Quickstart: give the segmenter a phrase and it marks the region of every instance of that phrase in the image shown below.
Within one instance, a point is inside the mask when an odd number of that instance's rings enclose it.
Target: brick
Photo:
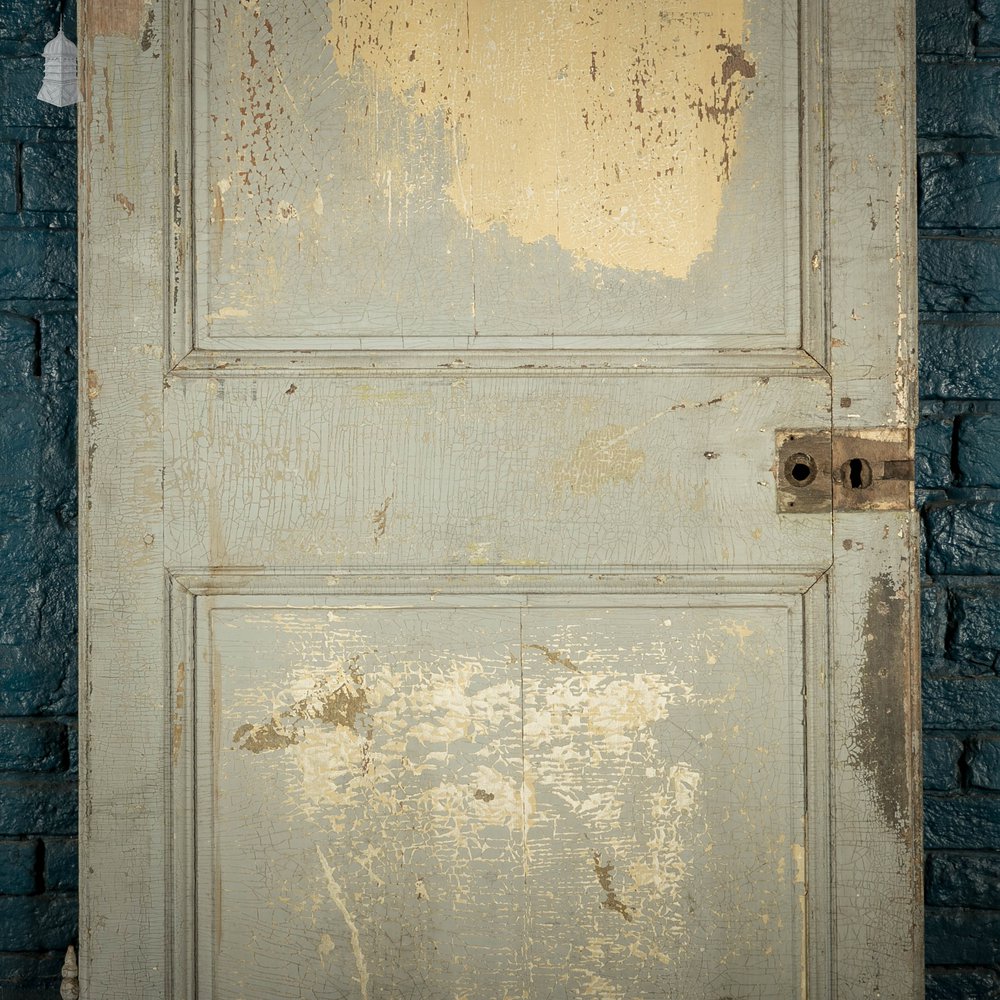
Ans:
[[[51,512],[58,497],[65,500],[76,491],[76,423],[77,419],[75,397],[61,389],[46,386],[45,397],[45,415],[40,484],[42,488],[42,504]],[[75,560],[75,548],[65,556],[57,556],[54,552],[50,561],[61,559]],[[75,545],[75,539],[55,539],[56,543]]]
[[[72,128],[76,122],[76,104],[61,108],[36,99],[43,78],[44,62],[40,49],[30,54],[0,59],[0,94],[3,98],[0,102],[0,128],[27,128],[34,127],[57,128]]]
[[[4,252],[0,259],[0,299],[74,299],[76,292],[76,234],[70,230],[25,230],[9,230],[4,233]]]
[[[922,55],[965,55],[971,52],[973,17],[969,0],[917,0],[916,29],[916,42],[917,52]]]
[[[38,639],[41,629],[41,614],[43,598],[36,582],[30,582],[23,584],[15,578],[10,580],[9,572],[0,578],[0,643],[11,645],[31,642]]]
[[[37,48],[39,42],[44,44],[54,33],[58,26],[60,9],[59,0],[4,0],[4,15],[0,20],[0,40],[10,43],[17,43],[24,47]],[[64,20],[64,28],[68,35],[72,29],[75,39],[75,21],[66,16]],[[71,15],[75,5],[67,3],[67,14]]]
[[[49,211],[76,212],[76,143],[53,142],[38,144],[24,144],[22,154],[22,188],[23,196],[22,209],[27,212]]]
[[[933,853],[928,857],[925,889],[927,904],[937,906],[1000,909],[1000,855],[993,853]]]
[[[3,403],[3,433],[0,437],[0,484],[32,478],[38,474],[44,438],[45,402],[39,386],[29,384],[27,389],[13,390],[5,393]]]
[[[44,843],[44,883],[47,890],[76,890],[78,881],[78,841],[74,838],[64,840],[46,839]]]
[[[14,600],[29,591],[41,593],[48,588],[43,585],[46,577],[58,563],[57,557],[70,557],[75,547],[74,538],[62,538],[70,534],[62,525],[54,512],[38,506],[45,503],[44,483],[30,482],[4,483],[0,489],[0,500],[4,492],[15,491],[36,497],[36,505],[0,511],[0,560],[5,568],[0,577],[0,604]],[[0,622],[8,615],[15,621],[23,614],[14,607],[0,607]],[[11,637],[0,635],[0,644],[19,644],[25,641],[16,630]]]
[[[36,871],[39,854],[39,842],[35,840],[0,840],[0,894],[28,894],[34,892],[38,889]]]
[[[16,145],[12,142],[0,143],[0,213],[12,213],[16,211]]]
[[[963,326],[922,321],[920,329],[921,347],[919,354],[919,378],[921,395],[926,399],[963,400],[980,399],[1000,399],[1000,327],[987,325],[981,326]]]
[[[27,987],[32,990],[35,998],[39,1000],[47,994],[52,997],[58,996],[61,966],[64,959],[64,952],[38,953],[0,954],[0,996],[5,1000],[12,1000],[26,994],[16,994],[11,991]]]
[[[969,968],[932,968],[927,971],[925,1000],[1000,1000],[1000,978],[993,970]]]
[[[923,682],[923,723],[926,730],[989,731],[1000,731],[1000,677],[992,675],[988,677],[970,678],[927,677]]]
[[[72,692],[67,691],[66,678],[70,673],[75,679],[75,665],[72,651],[60,658],[49,658],[40,654],[35,648],[0,646],[0,714],[7,716],[29,716],[48,713],[63,713],[71,710]]]
[[[991,575],[1000,574],[1000,501],[989,500],[927,505],[924,512],[929,536],[927,553],[928,565],[932,574]]]
[[[957,790],[959,786],[959,763],[964,751],[964,745],[961,740],[950,736],[936,737],[926,736],[923,742],[923,780],[924,788],[939,791],[950,791]]]
[[[77,926],[77,910],[75,894],[53,893],[44,895],[0,897],[0,951],[28,951],[63,950],[75,941]]]
[[[39,318],[41,330],[41,365],[43,374],[48,382],[69,383],[74,387],[77,380],[77,319],[75,309],[71,311],[42,314]],[[71,400],[75,412],[75,396],[69,386],[65,392]]]
[[[921,156],[919,160],[920,186],[919,220],[922,227],[945,229],[979,229],[1000,228],[1000,154],[955,154],[935,153]]]
[[[968,758],[968,772],[970,785],[976,788],[988,790],[1000,790],[1000,738],[979,737],[973,740],[970,745],[970,750]]]
[[[917,88],[920,98],[917,104],[917,132],[923,137],[997,137],[1000,133],[1000,67],[990,62],[920,63],[917,68]]]
[[[978,46],[985,48],[1000,48],[1000,3],[996,0],[976,0],[977,24],[975,35],[975,41]]]
[[[926,850],[992,850],[1000,841],[1000,798],[969,796],[942,798],[934,796],[924,796],[924,845]]]
[[[1000,415],[988,414],[980,416],[963,418],[959,423],[956,444],[956,463],[959,469],[961,486],[1000,487]]]
[[[975,314],[1000,312],[1000,240],[994,239],[959,237],[936,237],[920,239],[918,256],[920,309],[924,312],[938,312]]]
[[[952,474],[952,448],[953,426],[951,420],[931,419],[927,418],[920,421],[916,431],[915,474],[916,486],[922,488],[945,487],[951,484]]]
[[[942,588],[926,582],[921,588],[921,609],[920,620],[922,657],[925,663],[937,658],[943,653],[945,630],[947,619],[947,592]]]
[[[991,671],[1000,656],[1000,589],[992,586],[967,591],[959,590],[953,592],[951,614],[952,623],[948,643],[948,655],[950,659],[977,665]]]
[[[1000,962],[1000,912],[994,911],[928,907],[925,912],[925,946],[927,963],[937,965],[961,965],[984,966]]]
[[[75,835],[77,826],[77,795],[75,782],[66,781],[0,777],[0,835],[43,834]]]
[[[62,769],[66,759],[66,744],[65,727],[59,722],[52,720],[0,719],[0,770],[49,772]]]
[[[34,369],[34,361],[37,323],[33,318],[0,312],[0,357],[4,361],[0,367],[0,389],[23,388],[24,381],[32,376]],[[4,409],[4,421],[5,427],[7,422],[7,408],[5,404]]]

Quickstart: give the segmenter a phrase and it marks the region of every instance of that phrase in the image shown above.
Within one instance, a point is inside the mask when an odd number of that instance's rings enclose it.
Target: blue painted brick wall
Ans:
[[[925,847],[926,851],[926,939],[928,1000],[1000,1000],[1000,0],[918,0],[918,133],[920,197],[921,423],[918,432],[917,478],[925,532],[926,575],[923,594]]]
[[[0,0],[0,428],[0,969],[0,1000],[58,995],[58,975],[64,951],[76,936],[75,625],[76,110],[50,107],[35,100],[42,73],[41,50],[57,29],[59,3],[52,0]],[[65,13],[65,32],[76,38],[72,2]]]

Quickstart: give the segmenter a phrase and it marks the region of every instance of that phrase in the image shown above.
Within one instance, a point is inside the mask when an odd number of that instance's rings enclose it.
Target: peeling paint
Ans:
[[[344,893],[335,878],[330,864],[317,844],[316,849],[328,887],[331,898],[341,914],[350,932],[352,951],[354,956],[360,991],[361,1000],[368,1000],[368,975],[367,964],[361,947],[359,931],[346,903]]]
[[[572,661],[569,657],[557,650],[550,649],[548,646],[537,644],[530,644],[525,648],[535,649],[541,651],[546,657],[550,663],[562,665],[573,672],[578,673],[582,673],[580,667]]]
[[[695,260],[713,247],[725,188],[737,153],[742,114],[757,67],[744,49],[747,26],[742,0],[721,0],[708,8],[691,0],[680,0],[668,9],[636,2],[614,5],[585,0],[570,12],[545,10],[530,0],[484,5],[448,0],[435,4],[397,0],[329,0],[332,27],[327,39],[340,75],[362,74],[370,83],[372,105],[389,98],[403,103],[414,117],[440,119],[454,136],[453,170],[446,191],[457,209],[480,231],[498,225],[528,244],[551,238],[578,258],[611,267],[656,271],[674,278],[685,278]]]
[[[147,34],[151,29],[153,10],[149,7],[148,14],[144,0],[101,0],[101,2],[89,5],[87,11],[87,21],[91,37],[103,37],[116,36],[130,38],[141,44],[144,51],[150,46],[142,43],[147,40]]]
[[[591,432],[584,437],[569,460],[555,464],[553,483],[557,491],[567,490],[578,495],[595,495],[604,487],[616,482],[632,482],[645,464],[645,452],[631,448],[628,443],[629,431],[621,425],[613,424]]]
[[[127,196],[122,193],[118,193],[115,197],[116,203],[120,205],[127,215],[130,216],[135,212],[135,204]]]
[[[631,922],[633,918],[629,908],[620,900],[612,883],[612,873],[615,867],[609,862],[605,865],[600,865],[601,855],[596,850],[593,854],[593,868],[601,889],[605,892],[605,897],[601,902],[601,906],[619,914],[626,922]]]
[[[788,626],[786,608],[756,609],[624,608],[381,608],[376,598],[368,608],[258,608],[212,621],[224,708],[220,725],[254,744],[219,755],[223,839],[238,869],[248,848],[277,901],[276,914],[312,942],[303,970],[311,984],[336,972],[357,993],[364,969],[369,996],[405,996],[404,975],[412,974],[450,996],[527,996],[546,991],[602,1000],[651,992],[684,996],[707,962],[723,978],[727,962],[763,971],[794,925],[800,892],[792,883],[789,844],[801,841],[801,803],[789,794],[787,769],[768,766],[792,746],[801,694],[772,638]],[[695,886],[747,918],[769,913],[745,938],[713,944],[708,957],[690,926]],[[379,942],[406,931],[406,969],[384,960]],[[735,877],[724,842],[749,845],[737,855],[750,866]],[[232,918],[237,934],[256,926],[252,917]],[[703,671],[707,651],[723,666]],[[542,947],[532,928],[550,926]]]
[[[308,695],[263,724],[245,723],[234,732],[232,739],[233,745],[255,754],[288,748],[299,742],[302,736],[299,724],[310,720],[354,730],[358,719],[368,708],[368,699],[361,675],[353,663],[350,668],[350,679],[329,690],[325,681],[319,681]]]
[[[185,707],[185,686],[186,664],[183,660],[178,663],[175,686],[171,752],[173,763],[177,763],[181,749],[183,734],[183,715]]]
[[[851,752],[852,763],[862,772],[886,825],[905,836],[909,820],[907,802],[907,766],[905,733],[904,700],[900,695],[901,671],[908,646],[908,603],[905,595],[898,590],[889,574],[882,574],[874,578],[868,591],[866,616],[863,626],[865,657],[858,696],[857,715]]]
[[[386,497],[382,505],[373,513],[371,518],[373,525],[373,538],[376,548],[386,532],[388,521],[388,509],[393,499],[392,495]]]
[[[151,48],[153,42],[155,13],[154,9],[151,5],[147,10],[146,19],[140,39],[140,49],[145,52]]]

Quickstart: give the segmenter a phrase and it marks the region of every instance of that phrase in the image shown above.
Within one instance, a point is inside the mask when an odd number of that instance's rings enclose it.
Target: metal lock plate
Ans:
[[[912,432],[908,429],[883,429],[878,428],[835,432],[782,430],[776,436],[777,469],[777,508],[780,513],[814,513],[832,511],[909,510],[913,503],[913,465]]]

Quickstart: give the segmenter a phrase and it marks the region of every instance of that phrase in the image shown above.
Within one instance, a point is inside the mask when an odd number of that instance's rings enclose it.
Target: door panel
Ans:
[[[804,640],[804,619],[826,606],[821,583],[806,595],[444,594],[433,598],[207,594],[207,580],[174,582],[178,644],[194,654],[183,683],[195,700],[175,714],[176,758],[198,761],[177,788],[178,803],[190,793],[195,868],[175,872],[178,899],[186,886],[201,885],[192,923],[203,928],[196,941],[198,996],[486,996],[717,997],[719,989],[751,996],[804,997],[810,973],[817,988],[828,974],[829,952],[814,938],[811,974],[806,952],[806,843],[816,843],[809,861],[823,870],[829,806],[822,783],[806,794],[805,758],[826,746],[825,697],[816,652],[826,645],[822,630]],[[177,979],[194,983],[195,955],[177,951]]]
[[[111,18],[84,10],[82,143],[81,978],[88,995],[116,998],[656,998],[800,1000],[919,997],[921,977],[915,616],[916,532],[912,509],[872,485],[868,509],[845,503],[830,456],[870,441],[897,442],[893,476],[905,475],[913,417],[911,12],[903,0],[880,6],[740,0],[628,4],[147,0]],[[819,472],[803,505],[778,450],[791,434],[811,443]]]
[[[695,346],[788,347],[800,344],[802,257],[799,88],[799,13],[795,0],[601,4],[540,7],[534,2],[409,4],[352,0],[299,5],[211,3],[196,5],[192,21],[194,61],[192,172],[197,280],[192,305],[197,347],[245,351],[294,344],[301,348],[447,349]],[[814,40],[819,17],[806,7],[801,44]]]

